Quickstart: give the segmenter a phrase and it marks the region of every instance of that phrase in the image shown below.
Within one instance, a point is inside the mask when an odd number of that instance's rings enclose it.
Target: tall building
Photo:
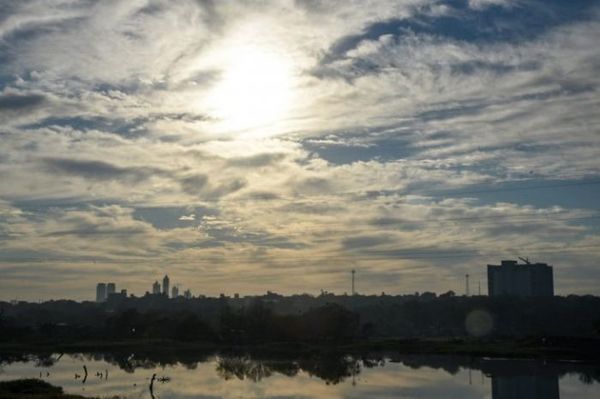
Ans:
[[[96,302],[102,302],[106,301],[107,295],[107,288],[105,283],[99,283],[97,284],[96,293]]]
[[[534,297],[546,297],[554,295],[553,276],[553,271],[552,267],[544,263],[531,263],[525,259],[526,264],[520,264],[516,261],[510,260],[502,260],[500,265],[487,265],[488,281],[488,292],[489,296],[503,296]]]
[[[163,282],[162,291],[164,295],[169,296],[169,289],[170,281],[168,275],[165,275],[164,279],[163,277]]]
[[[177,286],[173,286],[172,288],[172,292],[171,297],[173,298],[177,298],[179,295],[179,290]]]
[[[116,287],[115,283],[108,283],[106,286],[106,295],[107,297],[112,294],[115,294],[116,292]]]
[[[192,297],[191,291],[188,289],[184,291],[184,297],[187,299],[191,299]]]
[[[157,281],[156,280],[152,287],[152,293],[155,294],[160,294],[161,292],[161,286],[159,282]]]

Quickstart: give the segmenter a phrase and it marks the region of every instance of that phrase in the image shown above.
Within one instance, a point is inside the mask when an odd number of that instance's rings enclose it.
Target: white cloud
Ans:
[[[469,6],[474,9],[478,9],[478,10],[486,8],[490,6],[496,6],[509,7],[519,3],[518,0],[469,0]]]
[[[196,218],[195,214],[192,214],[188,215],[184,215],[180,216],[178,220],[185,221],[194,221]]]
[[[598,176],[599,55],[595,41],[600,29],[595,13],[587,21],[573,21],[520,41],[471,41],[407,30],[365,37],[344,53],[322,62],[340,40],[367,32],[373,24],[404,20],[415,14],[460,16],[450,7],[440,8],[438,1],[340,2],[215,3],[213,7],[200,7],[197,2],[98,2],[89,7],[68,1],[30,2],[11,7],[12,14],[0,22],[0,48],[10,56],[0,69],[0,251],[1,292],[14,292],[24,279],[47,281],[35,268],[46,268],[50,276],[76,276],[91,287],[100,276],[115,273],[138,294],[166,267],[197,290],[218,295],[223,283],[240,292],[264,292],[273,281],[286,291],[342,290],[341,277],[350,264],[374,276],[391,276],[388,282],[373,277],[372,292],[453,288],[447,283],[467,268],[480,271],[484,263],[521,253],[541,260],[554,259],[566,268],[564,292],[578,290],[579,267],[596,262],[599,255],[590,248],[583,254],[570,249],[596,245],[597,232],[577,219],[592,215],[584,210],[467,199],[443,200],[428,196],[431,191],[529,179],[574,179]],[[204,94],[220,80],[224,53],[236,52],[231,43],[276,47],[294,64],[292,82],[297,100],[277,129],[259,129],[241,134],[221,129],[203,105]],[[469,6],[478,11],[495,4],[512,8],[517,2],[472,0]],[[151,222],[138,215],[141,208],[163,215]],[[441,277],[437,287],[425,287],[431,272]],[[249,26],[259,26],[251,36],[238,33]],[[344,161],[326,152],[350,154]],[[46,295],[57,295],[49,284]]]

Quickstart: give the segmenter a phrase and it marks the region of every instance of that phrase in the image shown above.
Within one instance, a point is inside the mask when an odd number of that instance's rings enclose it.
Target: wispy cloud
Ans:
[[[196,291],[218,294],[223,284],[240,292],[344,290],[344,275],[351,266],[361,270],[371,292],[456,289],[454,275],[483,273],[484,263],[522,254],[559,265],[557,292],[598,292],[589,265],[598,261],[597,209],[588,199],[598,195],[599,118],[600,54],[595,40],[600,34],[600,3],[596,1],[478,0],[334,1],[239,2],[183,1],[88,2],[89,1],[0,1],[0,252],[0,290],[8,299],[34,280],[42,296],[58,295],[55,276],[75,276],[90,287],[104,274],[116,274],[138,294],[166,267],[175,278],[187,279]],[[229,75],[243,50],[284,62],[285,80],[289,105],[269,123],[226,123],[239,112],[250,121],[257,106],[273,103],[267,76],[250,92]],[[236,111],[222,112],[211,102],[226,78],[238,83],[227,95],[236,100]],[[518,190],[551,183],[554,189]],[[259,80],[255,69],[245,78]],[[82,298],[83,290],[74,289],[73,296]]]

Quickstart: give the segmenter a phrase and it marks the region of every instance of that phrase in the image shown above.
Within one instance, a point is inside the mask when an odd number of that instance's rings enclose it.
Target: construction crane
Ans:
[[[517,258],[521,260],[524,262],[526,263],[524,264],[530,265],[531,263],[527,257],[526,258],[520,257]]]

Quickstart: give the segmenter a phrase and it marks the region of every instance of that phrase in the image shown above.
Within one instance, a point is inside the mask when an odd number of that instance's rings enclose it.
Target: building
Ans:
[[[96,302],[102,302],[106,301],[107,295],[107,288],[105,283],[99,283],[97,284],[96,293]]]
[[[179,290],[177,286],[173,286],[172,288],[172,292],[171,297],[173,298],[177,298],[179,295]]]
[[[553,275],[553,271],[552,267],[544,263],[532,263],[525,259],[525,263],[519,265],[517,261],[509,260],[502,260],[500,265],[487,265],[488,279],[488,296],[504,296],[504,295],[523,297],[550,297],[554,295]]]
[[[152,287],[152,293],[155,294],[160,294],[161,292],[161,286],[159,282],[157,281],[156,280]]]
[[[193,298],[192,297],[191,291],[188,289],[184,291],[184,298],[189,299]]]
[[[165,275],[164,279],[163,277],[163,282],[162,291],[164,295],[169,296],[169,289],[170,281],[168,275]]]
[[[122,290],[122,291],[118,293],[116,292],[108,294],[107,299],[106,301],[109,306],[113,307],[117,305],[119,305],[123,303],[127,300],[127,297],[126,290]]]
[[[115,294],[116,292],[116,287],[115,283],[107,283],[106,288],[106,295],[107,297],[112,294]]]

